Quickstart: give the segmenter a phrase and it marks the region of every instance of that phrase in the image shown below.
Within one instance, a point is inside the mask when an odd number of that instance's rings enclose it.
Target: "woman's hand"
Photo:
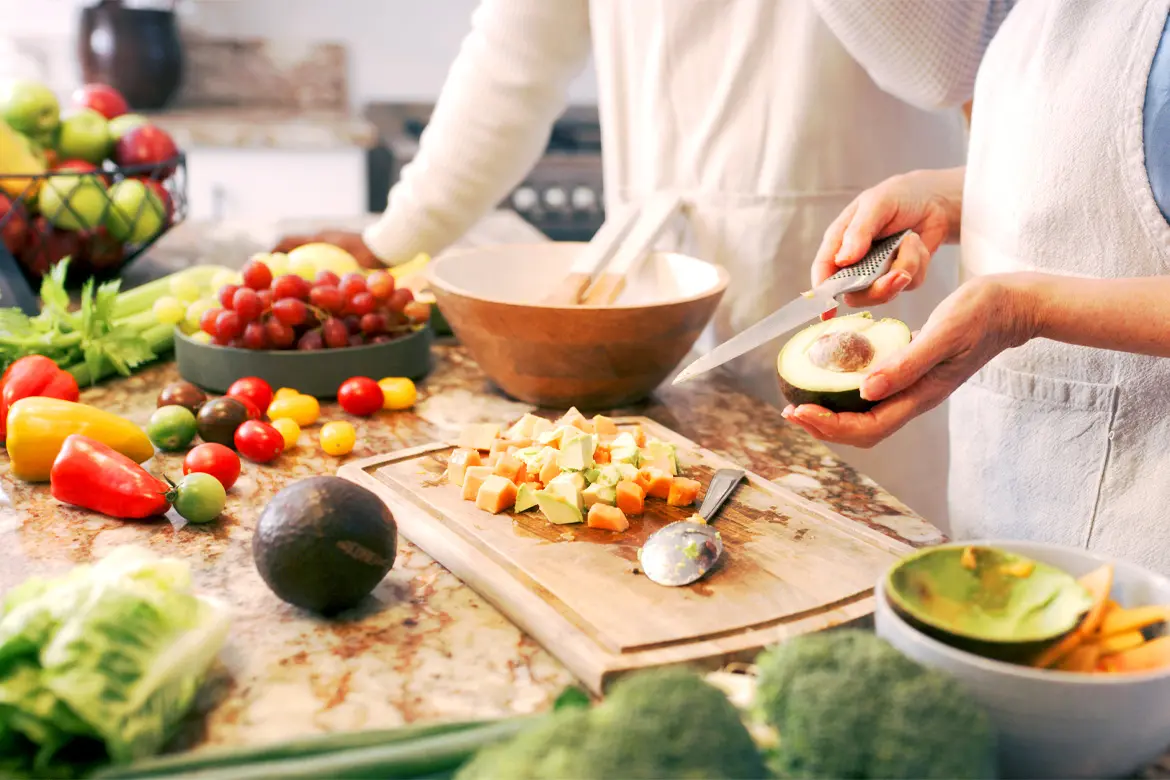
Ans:
[[[385,268],[385,264],[370,250],[359,233],[336,230],[325,230],[313,235],[294,235],[286,236],[270,251],[275,252],[287,253],[300,246],[307,244],[320,242],[334,245],[350,253],[362,268],[373,269]]]
[[[812,282],[815,287],[843,267],[854,264],[864,256],[873,241],[906,229],[914,231],[902,243],[889,271],[867,290],[846,295],[844,301],[852,307],[872,306],[890,301],[901,291],[915,289],[924,282],[931,257],[943,243],[958,240],[964,167],[955,169],[917,171],[893,177],[862,193],[838,217],[826,231],[812,267]]]
[[[1004,350],[1024,343],[1038,334],[1038,309],[1023,276],[1011,275],[978,277],[964,284],[941,303],[907,347],[875,367],[866,376],[860,389],[863,399],[881,402],[868,412],[835,414],[817,405],[787,406],[782,415],[821,440],[869,448],[898,430],[910,420],[937,406],[992,358]]]

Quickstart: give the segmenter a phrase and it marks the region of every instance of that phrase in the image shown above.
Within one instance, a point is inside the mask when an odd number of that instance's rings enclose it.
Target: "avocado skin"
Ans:
[[[281,490],[266,506],[257,523],[252,542],[253,559],[261,577],[275,594],[289,604],[324,615],[335,614],[358,604],[379,584],[392,567],[396,556],[397,540],[396,523],[388,507],[371,491],[340,477],[322,476],[301,480]]]
[[[796,406],[807,404],[815,404],[835,413],[863,413],[873,408],[877,402],[864,400],[860,394],[860,388],[846,391],[824,391],[806,390],[793,385],[778,375],[781,392],[788,402]]]

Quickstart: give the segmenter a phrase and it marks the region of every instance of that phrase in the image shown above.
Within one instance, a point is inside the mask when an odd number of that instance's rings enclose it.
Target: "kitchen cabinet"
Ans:
[[[341,219],[359,216],[367,212],[367,177],[366,151],[359,147],[315,149],[238,148],[193,146],[186,148],[188,184],[188,220],[217,221],[242,218],[263,220],[314,217]]]

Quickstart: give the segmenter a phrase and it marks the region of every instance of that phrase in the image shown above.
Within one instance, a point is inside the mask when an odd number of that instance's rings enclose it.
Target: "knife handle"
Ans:
[[[714,475],[709,485],[703,502],[698,512],[707,522],[711,522],[714,516],[734,491],[745,475],[744,471],[737,469],[720,469]]]
[[[843,268],[823,282],[818,288],[829,286],[832,297],[863,290],[869,287],[889,270],[898,249],[902,242],[912,230],[905,230],[872,243],[871,248],[863,258],[854,264]]]

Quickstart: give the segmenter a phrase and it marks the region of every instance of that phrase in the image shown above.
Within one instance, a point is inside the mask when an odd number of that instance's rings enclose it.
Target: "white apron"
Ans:
[[[665,245],[721,264],[730,271],[731,283],[712,325],[696,350],[704,351],[760,320],[808,288],[811,262],[828,225],[858,193],[892,175],[915,169],[960,165],[965,153],[965,132],[960,112],[925,113],[881,91],[820,20],[810,0],[637,0],[591,0],[590,21],[598,79],[607,202],[610,207],[666,190],[680,193],[688,207],[686,226]],[[835,447],[844,459],[936,524],[945,526],[947,445],[945,407],[925,415],[873,450]],[[936,257],[926,286],[874,311],[875,316],[898,316],[916,330],[957,282],[957,255],[945,249]],[[783,342],[775,342],[731,364],[747,391],[771,403],[781,404],[774,360]]]
[[[978,77],[963,208],[962,257],[965,272],[982,274],[1026,269],[1095,277],[1155,276],[1170,273],[1170,230],[1155,203],[1145,170],[1142,115],[1147,77],[1170,7],[1170,0],[1020,0],[986,52]],[[951,445],[950,518],[956,536],[1016,538],[1080,546],[1119,556],[1170,574],[1170,448],[1170,360],[1036,340],[1000,355],[953,395],[950,412]]]

